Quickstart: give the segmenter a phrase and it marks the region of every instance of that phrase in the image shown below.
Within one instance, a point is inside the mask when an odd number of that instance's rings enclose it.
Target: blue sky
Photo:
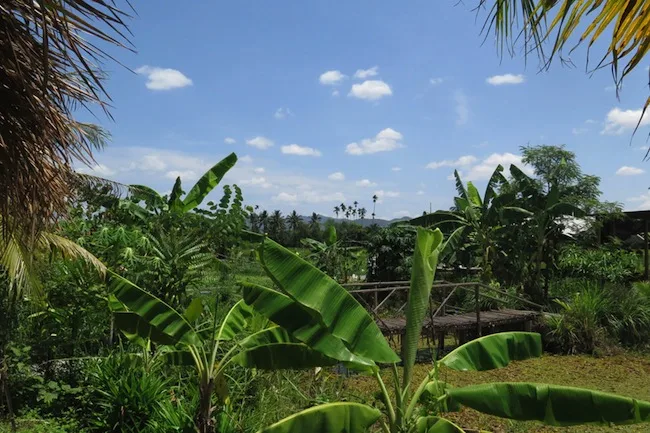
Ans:
[[[529,144],[563,144],[576,153],[585,173],[600,175],[604,199],[623,202],[628,209],[650,208],[648,169],[643,150],[650,127],[644,126],[630,144],[631,134],[647,95],[648,70],[644,65],[627,78],[620,100],[616,98],[608,68],[589,76],[585,72],[585,50],[573,52],[574,69],[555,64],[549,71],[539,73],[536,58],[500,58],[490,38],[484,45],[480,30],[482,19],[476,20],[472,2],[441,1],[381,2],[362,0],[351,2],[243,1],[195,2],[187,8],[170,1],[140,2],[131,25],[136,53],[118,52],[118,57],[136,73],[111,64],[107,87],[112,99],[114,121],[98,120],[113,135],[108,147],[96,157],[98,165],[86,171],[127,183],[145,183],[164,193],[170,190],[176,175],[181,175],[187,190],[204,170],[234,150],[241,159],[226,181],[242,186],[246,202],[266,208],[332,215],[335,204],[357,202],[371,210],[373,193],[380,195],[376,216],[386,218],[420,214],[424,210],[450,207],[454,193],[453,182],[448,179],[454,168],[481,186],[496,164],[520,163],[519,146]]]

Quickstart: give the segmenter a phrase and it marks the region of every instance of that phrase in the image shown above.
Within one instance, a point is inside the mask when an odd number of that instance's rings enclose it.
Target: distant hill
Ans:
[[[372,218],[358,219],[335,218],[318,214],[321,218],[321,224],[325,224],[328,220],[332,220],[337,223],[345,222],[354,223],[358,224],[364,227],[368,227],[374,224],[378,225],[380,227],[385,227],[396,222],[403,221],[407,221],[411,219],[407,217],[398,218],[389,220],[381,219],[377,218],[373,220]],[[309,223],[311,217],[305,216],[299,216],[304,222]]]

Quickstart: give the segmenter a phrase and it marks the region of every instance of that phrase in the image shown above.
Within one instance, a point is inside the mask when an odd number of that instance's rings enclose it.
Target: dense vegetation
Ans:
[[[357,202],[333,207],[339,223],[314,213],[307,218],[246,205],[243,191],[236,185],[223,185],[221,200],[203,202],[238,160],[233,153],[213,166],[185,193],[180,177],[165,197],[144,184],[126,186],[72,172],[71,161],[91,162],[93,150],[104,145],[105,131],[75,119],[76,108],[95,105],[106,111],[102,60],[113,58],[113,47],[129,48],[127,14],[111,1],[8,0],[2,5],[0,57],[0,189],[0,418],[0,430],[35,432],[323,432],[463,432],[460,426],[527,431],[552,426],[633,424],[650,421],[648,392],[622,379],[648,376],[644,358],[631,352],[603,360],[576,353],[607,355],[623,350],[644,352],[650,340],[650,283],[643,280],[638,243],[602,238],[602,225],[622,216],[617,204],[600,202],[599,178],[582,173],[574,154],[557,146],[522,147],[524,167],[497,167],[482,193],[455,173],[457,194],[453,207],[388,227],[374,226],[378,196],[372,196],[372,213]],[[539,53],[546,68],[565,45],[583,17],[594,14],[579,42],[612,36],[606,49],[618,87],[647,53],[647,2],[613,2],[499,1],[489,8],[485,31],[496,30],[498,46],[512,48],[518,40]],[[484,310],[533,302],[548,313],[538,325],[540,333],[512,332],[489,334],[444,353],[431,350],[430,365],[415,364],[423,344],[421,332],[437,271],[448,281],[480,280],[494,292],[479,305]],[[399,348],[384,338],[374,319],[339,283],[358,281],[409,281],[406,328]],[[476,306],[460,291],[451,300],[459,313]],[[574,370],[536,384],[559,365]],[[634,398],[562,385],[568,384],[632,394]],[[543,41],[555,39],[548,58]],[[564,355],[542,356],[542,349]]]

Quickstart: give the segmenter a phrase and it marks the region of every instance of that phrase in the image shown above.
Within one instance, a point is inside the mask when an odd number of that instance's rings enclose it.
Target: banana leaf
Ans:
[[[231,308],[223,320],[218,332],[215,338],[218,340],[231,340],[248,326],[248,320],[252,317],[253,313],[250,307],[242,300],[240,300]]]
[[[205,173],[196,183],[191,189],[182,201],[182,211],[187,212],[197,207],[203,200],[219,183],[227,172],[234,166],[237,161],[237,157],[235,153],[232,153],[216,164]]]
[[[650,421],[650,402],[592,390],[554,385],[530,383],[491,383],[450,389],[446,393],[454,401],[484,413],[515,420],[534,420],[555,426],[566,426],[582,424],[630,424]]]
[[[181,212],[183,209],[183,202],[181,198],[182,193],[183,193],[182,189],[182,185],[180,175],[176,179],[168,200],[168,206],[171,212]]]
[[[192,355],[189,351],[177,350],[169,350],[167,351],[162,351],[160,355],[167,362],[172,365],[181,366],[194,366],[196,362]]]
[[[478,190],[472,182],[471,181],[467,183],[467,190],[468,198],[471,204],[477,207],[483,208],[482,207],[483,204],[479,193]]]
[[[247,349],[253,348],[261,345],[279,343],[301,343],[295,340],[286,330],[278,326],[274,326],[255,333],[246,338],[240,342],[241,347]]]
[[[113,313],[115,326],[131,341],[143,347],[148,339],[155,343],[165,345],[175,345],[179,341],[173,337],[162,332],[145,320],[133,312],[127,311],[117,311]]]
[[[171,307],[158,298],[140,288],[131,282],[115,274],[110,274],[109,277],[113,295],[132,312],[136,314],[146,322],[175,341],[186,344],[196,344],[199,340],[195,331],[185,318]],[[148,338],[151,333],[143,332],[142,338]],[[145,329],[136,327],[131,329]]]
[[[448,389],[454,388],[444,381],[438,380],[434,380],[425,385],[425,392],[423,396],[428,396],[433,399],[436,399],[446,394]],[[461,407],[457,402],[448,400],[440,403],[445,412],[455,412],[460,411]]]
[[[452,369],[462,371],[481,371],[505,367],[512,361],[528,359],[541,356],[542,352],[541,336],[537,333],[519,332],[504,332],[482,337],[467,343],[455,349],[438,362]]]
[[[264,370],[293,369],[301,369],[336,365],[339,361],[327,357],[321,353],[316,351],[301,343],[272,343],[259,345],[242,351],[232,358],[233,362],[248,368],[256,368]]]
[[[366,433],[369,427],[381,417],[381,412],[372,407],[357,403],[331,403],[313,407],[295,414],[259,431],[259,433]]]
[[[450,421],[443,418],[438,417],[434,416],[429,416],[425,417],[420,417],[416,422],[416,426],[415,433],[465,433],[465,431]]]
[[[468,226],[461,226],[452,232],[445,242],[441,250],[439,258],[439,262],[444,262],[454,258],[454,256],[460,245],[463,238],[464,233]]]
[[[324,325],[332,335],[344,341],[352,353],[374,361],[387,363],[398,362],[399,358],[389,345],[371,316],[367,312],[346,290],[330,277],[290,251],[268,238],[264,238],[259,249],[260,260],[267,273],[281,290],[292,299],[297,302]]]
[[[194,298],[184,312],[183,315],[189,323],[193,323],[199,318],[203,311],[203,306],[202,302],[200,298]]]
[[[244,302],[252,307],[255,311],[281,327],[291,334],[294,338],[326,356],[343,362],[353,369],[365,371],[375,369],[376,365],[372,361],[353,354],[340,339],[333,336],[325,326],[309,314],[309,312],[289,297],[277,291],[250,283],[242,282]]]
[[[426,229],[418,228],[412,268],[411,279],[406,314],[406,325],[405,334],[402,340],[402,356],[404,363],[403,390],[412,380],[412,369],[415,362],[416,354],[421,335],[422,326],[429,304],[429,299],[437,265],[443,236],[440,230],[433,231]]]

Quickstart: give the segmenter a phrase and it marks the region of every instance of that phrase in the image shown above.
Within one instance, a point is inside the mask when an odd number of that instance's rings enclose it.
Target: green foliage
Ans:
[[[159,371],[160,365],[146,365],[146,361],[142,357],[132,353],[116,353],[96,363],[91,375],[91,383],[94,388],[91,431],[102,432],[157,432],[156,425],[162,418],[161,410],[169,400],[169,383]]]
[[[324,242],[309,238],[300,240],[305,247],[309,248],[310,252],[307,258],[318,268],[336,280],[342,282],[347,282],[349,278],[355,271],[359,273],[361,263],[362,249],[357,245],[351,245],[343,239],[339,239],[336,230],[334,226],[329,226],[327,235]]]
[[[410,276],[412,257],[414,249],[416,233],[415,228],[404,225],[400,225],[377,229],[371,234],[367,245],[368,259],[368,266],[367,281],[401,281],[408,280]]]
[[[638,287],[608,286],[603,287],[597,283],[583,283],[579,291],[573,293],[565,300],[555,300],[560,309],[558,314],[549,316],[547,322],[551,347],[566,353],[593,353],[598,350],[607,349],[611,340],[630,347],[647,343],[650,339],[650,299],[644,291]]]
[[[638,276],[641,260],[637,254],[615,247],[585,248],[575,245],[567,245],[561,249],[557,263],[558,270],[561,277],[569,277],[582,278],[588,280],[600,280],[615,283],[624,283]]]

